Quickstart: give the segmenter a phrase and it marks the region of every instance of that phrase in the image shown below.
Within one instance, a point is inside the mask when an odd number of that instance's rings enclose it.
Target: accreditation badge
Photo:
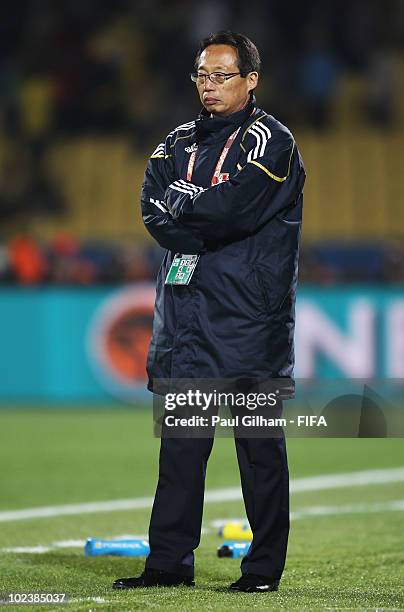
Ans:
[[[188,285],[191,279],[199,259],[199,255],[189,254],[176,254],[173,260],[165,280],[165,284],[174,285]]]

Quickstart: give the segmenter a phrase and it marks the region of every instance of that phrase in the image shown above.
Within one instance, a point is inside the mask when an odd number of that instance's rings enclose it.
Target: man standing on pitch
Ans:
[[[192,75],[204,108],[198,118],[175,128],[155,150],[149,161],[142,190],[142,212],[145,225],[157,242],[167,250],[158,278],[153,333],[148,359],[149,390],[156,390],[158,379],[276,379],[285,381],[285,388],[292,388],[294,316],[298,253],[305,174],[302,161],[291,132],[272,116],[256,106],[254,91],[258,83],[261,63],[257,48],[247,37],[233,32],[220,32],[202,41],[195,62],[195,71]],[[194,552],[200,540],[206,466],[213,443],[213,438],[163,438],[161,442],[158,482],[149,529],[150,551],[142,576],[115,580],[113,588],[194,585]],[[276,591],[285,565],[289,527],[289,491],[287,457],[284,438],[236,438],[235,443],[247,516],[253,533],[253,541],[241,564],[241,577],[229,587],[232,591],[261,592]],[[190,262],[181,280],[172,271],[184,253]]]

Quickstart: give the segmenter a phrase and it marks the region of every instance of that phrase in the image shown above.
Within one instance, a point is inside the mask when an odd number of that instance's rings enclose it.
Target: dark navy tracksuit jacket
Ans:
[[[203,111],[198,119],[178,127],[157,148],[149,160],[141,197],[143,219],[147,229],[160,245],[167,249],[158,277],[153,333],[148,359],[149,390],[153,390],[153,380],[160,378],[234,378],[247,376],[258,379],[292,377],[294,361],[293,344],[298,253],[302,214],[302,190],[305,178],[303,164],[291,132],[273,117],[255,106],[253,97],[248,107],[228,118],[208,117]],[[175,253],[202,254],[189,286],[164,285],[164,281]],[[211,187],[211,180],[226,141],[236,128],[240,128],[220,171],[228,179]],[[190,156],[197,147],[191,182],[186,179]]]

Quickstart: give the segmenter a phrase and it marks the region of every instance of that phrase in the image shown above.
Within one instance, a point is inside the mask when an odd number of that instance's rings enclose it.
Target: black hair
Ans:
[[[248,38],[242,34],[227,30],[222,30],[203,39],[200,43],[198,51],[195,60],[195,69],[197,69],[200,57],[203,51],[209,46],[215,44],[222,44],[231,46],[236,49],[238,56],[238,66],[241,76],[245,77],[250,72],[256,72],[260,73],[261,65],[261,59],[256,45]]]

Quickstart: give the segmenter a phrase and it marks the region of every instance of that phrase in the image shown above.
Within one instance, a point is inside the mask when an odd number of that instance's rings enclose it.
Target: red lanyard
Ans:
[[[221,153],[214,172],[211,181],[211,186],[217,185],[224,180],[228,180],[228,175],[222,175],[221,171],[225,160],[231,147],[235,140],[238,134],[240,127],[236,131],[231,134],[226,143]],[[196,158],[197,151],[193,151],[191,154],[188,165],[187,174],[187,180],[191,182],[195,162]],[[227,178],[223,177],[227,176]]]
[[[229,173],[221,173],[222,168],[229,151],[237,136],[241,126],[237,130],[231,134],[226,143],[221,153],[211,180],[211,186],[216,185],[229,179]],[[191,182],[195,162],[196,158],[197,151],[193,151],[190,156],[187,172],[187,180]],[[254,115],[256,111],[254,107],[250,115]]]

